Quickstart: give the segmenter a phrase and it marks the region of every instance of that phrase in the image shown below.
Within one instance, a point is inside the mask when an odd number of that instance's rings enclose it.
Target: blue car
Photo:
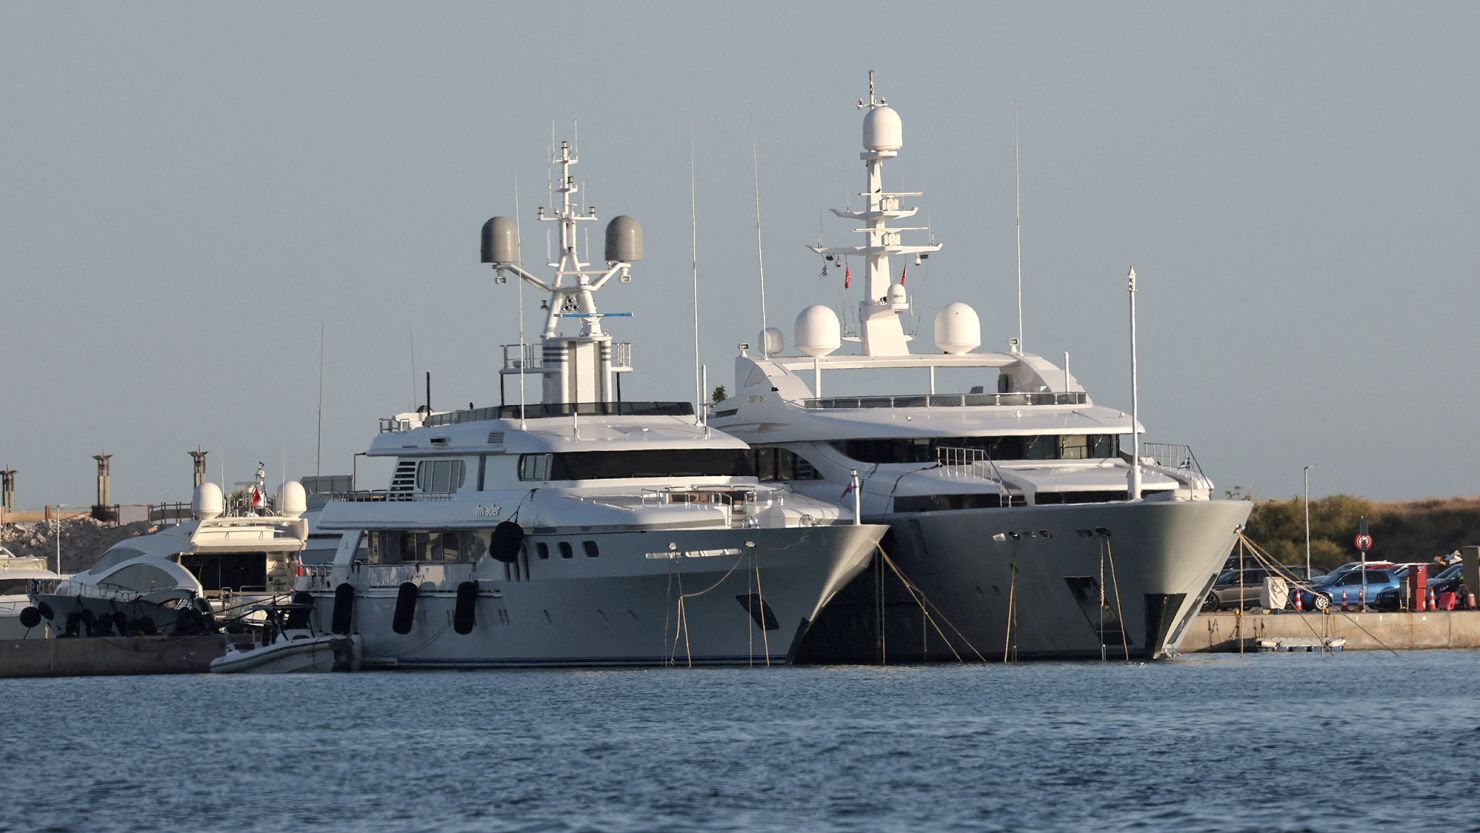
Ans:
[[[1334,604],[1340,606],[1345,591],[1347,604],[1354,606],[1359,604],[1364,573],[1359,569],[1337,571],[1317,579],[1310,590],[1298,590],[1302,608],[1306,610],[1323,610]],[[1398,591],[1403,581],[1394,568],[1369,568],[1365,571],[1366,599],[1372,605],[1381,593],[1388,590]]]

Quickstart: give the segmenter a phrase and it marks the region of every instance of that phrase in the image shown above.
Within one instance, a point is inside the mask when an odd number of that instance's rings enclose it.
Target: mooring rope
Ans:
[[[921,608],[929,622],[959,661],[965,662],[935,620],[936,615],[946,625],[977,658],[981,663],[986,661],[980,650],[945,616],[943,612],[920,591],[917,585],[908,579],[880,545],[876,543],[876,547],[883,564],[892,571],[912,598]],[[933,609],[935,616],[931,615]]]
[[[1121,604],[1121,598],[1118,588],[1118,580],[1113,558],[1113,547],[1107,535],[1103,539],[1103,547],[1110,566],[1110,573],[1116,604],[1116,613],[1122,640],[1125,661],[1130,662],[1128,644],[1128,638],[1125,627],[1125,621]]]

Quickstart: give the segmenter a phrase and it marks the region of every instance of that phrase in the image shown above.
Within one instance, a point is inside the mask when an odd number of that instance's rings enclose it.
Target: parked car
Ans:
[[[1366,596],[1369,604],[1374,603],[1380,594],[1388,590],[1398,592],[1403,581],[1392,567],[1371,568],[1361,571],[1360,564],[1356,570],[1339,568],[1311,585],[1310,590],[1297,590],[1303,609],[1324,609],[1333,604],[1341,604],[1344,592],[1348,604],[1359,604],[1365,574]]]
[[[1267,577],[1277,575],[1289,578],[1290,574],[1263,567],[1253,567],[1242,570],[1234,569],[1227,570],[1218,576],[1202,603],[1202,611],[1212,611],[1234,609],[1248,609],[1260,606],[1263,584]]]
[[[1462,564],[1454,564],[1427,578],[1427,585],[1436,595],[1448,592],[1457,592],[1463,584]],[[1400,610],[1404,605],[1405,592],[1402,587],[1382,591],[1374,600],[1373,607],[1379,610]],[[1462,597],[1458,603],[1463,609],[1467,604],[1467,599]],[[1404,585],[1406,584],[1408,570],[1401,570]]]

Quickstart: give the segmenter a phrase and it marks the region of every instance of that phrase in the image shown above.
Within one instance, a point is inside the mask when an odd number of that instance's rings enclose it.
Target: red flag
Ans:
[[[845,273],[844,288],[847,289],[850,287],[851,281],[851,271],[845,263]]]
[[[905,281],[907,276],[907,263],[902,267],[901,280],[901,286],[905,285]]]

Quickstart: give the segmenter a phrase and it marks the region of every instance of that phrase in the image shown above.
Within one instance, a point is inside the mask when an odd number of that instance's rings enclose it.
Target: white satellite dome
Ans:
[[[837,315],[831,308],[821,305],[813,305],[804,309],[797,317],[795,327],[795,343],[798,350],[807,355],[817,357],[825,356],[837,350],[841,345],[841,325]]]
[[[301,516],[307,509],[306,500],[306,491],[300,482],[295,480],[288,480],[283,483],[279,490],[278,499],[278,514],[286,518],[295,519]]]
[[[863,128],[863,144],[866,150],[878,152],[895,153],[902,147],[902,120],[896,111],[888,106],[879,106],[871,108],[865,118]]]
[[[784,337],[782,331],[775,327],[767,327],[759,333],[759,340],[763,355],[775,355],[784,351]]]
[[[209,520],[220,516],[224,510],[224,498],[221,488],[212,482],[205,482],[196,488],[192,498],[192,513],[197,520]]]
[[[948,354],[964,354],[981,345],[981,330],[979,316],[970,305],[960,302],[954,302],[947,305],[936,314],[934,323],[935,343],[940,350]]]

